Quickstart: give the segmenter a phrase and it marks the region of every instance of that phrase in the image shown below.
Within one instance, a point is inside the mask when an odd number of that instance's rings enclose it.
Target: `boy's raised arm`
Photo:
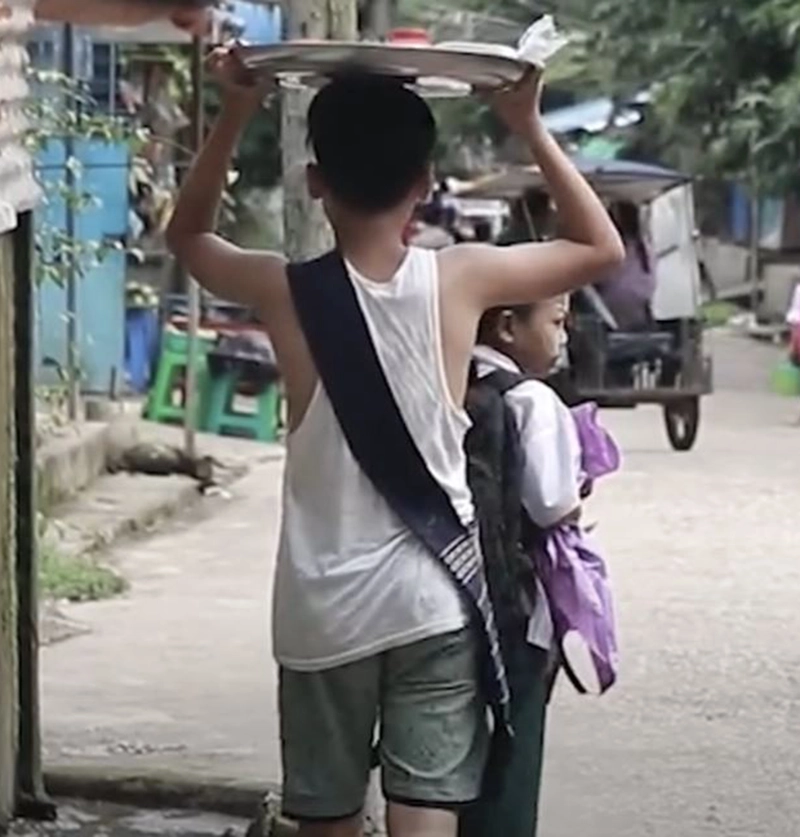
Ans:
[[[510,129],[527,143],[545,178],[550,195],[557,207],[559,238],[551,242],[499,247],[483,245],[460,245],[443,255],[450,263],[451,272],[462,277],[464,290],[469,289],[479,311],[496,306],[532,302],[570,291],[590,282],[621,262],[624,257],[624,249],[617,231],[601,201],[546,129],[540,115],[541,79],[540,74],[531,74],[515,88],[494,96],[493,105],[498,115]]]
[[[223,88],[223,107],[218,119],[185,179],[167,233],[168,246],[193,277],[204,287],[219,297],[253,307],[260,311],[268,307],[284,276],[285,260],[278,254],[240,249],[216,233],[218,211],[227,180],[231,159],[243,131],[268,92],[268,86],[243,84],[237,81],[238,63],[229,51],[221,49],[212,54],[211,65]]]

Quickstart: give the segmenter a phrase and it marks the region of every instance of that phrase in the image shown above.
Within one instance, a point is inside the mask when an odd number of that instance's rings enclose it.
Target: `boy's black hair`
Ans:
[[[514,306],[504,306],[492,308],[484,312],[479,322],[477,338],[477,342],[482,345],[493,346],[497,343],[498,333],[498,327],[503,314],[510,311],[514,316],[523,319],[529,316],[533,311],[535,307],[535,303],[530,303]]]
[[[349,208],[363,212],[382,212],[392,209],[402,202],[417,181],[425,175],[431,162],[436,139],[436,125],[430,109],[422,99],[399,81],[380,76],[354,73],[336,78],[318,93],[310,106],[308,118],[308,137],[324,181],[335,197]]]

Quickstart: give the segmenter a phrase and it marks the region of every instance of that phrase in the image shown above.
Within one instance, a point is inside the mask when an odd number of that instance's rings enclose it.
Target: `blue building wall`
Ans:
[[[125,295],[125,253],[111,251],[100,265],[78,280],[77,290],[78,352],[83,391],[93,393],[108,392],[114,380],[122,384],[124,349]],[[129,155],[127,146],[96,141],[76,143],[75,156],[83,165],[78,188],[98,198],[98,205],[76,214],[76,237],[85,241],[122,241],[127,233],[129,204],[127,182]],[[66,288],[48,280],[39,287],[37,298],[37,351],[39,378],[44,383],[55,381],[56,375],[44,359],[50,359],[63,367],[67,357],[67,309]],[[39,156],[37,162],[48,198],[36,212],[37,223],[63,229],[66,223],[66,204],[58,194],[58,184],[64,180],[65,149],[63,142],[53,141]]]
[[[83,392],[107,393],[113,384],[124,386],[126,254],[119,252],[109,252],[102,264],[78,281],[77,304],[80,368]],[[100,205],[80,213],[76,220],[76,236],[86,241],[123,240],[128,230],[129,201],[128,186],[129,153],[126,146],[99,142],[78,142],[74,153],[83,168],[81,189],[97,197]],[[47,358],[63,368],[67,358],[67,327],[66,288],[47,282],[37,290],[37,378],[42,383],[57,383],[58,375],[52,365],[43,363]],[[117,51],[115,44],[95,42],[87,30],[77,30],[76,45],[78,73],[87,84],[100,111],[114,111],[116,102]],[[37,210],[34,223],[63,229],[66,221],[66,203],[57,196],[58,184],[64,180],[65,151],[63,142],[53,141],[38,155],[37,166],[49,197]],[[242,39],[253,44],[279,43],[283,35],[283,17],[279,5],[261,5],[237,0],[233,4],[233,13],[243,24]],[[56,69],[62,64],[62,29],[58,26],[41,26],[34,30],[29,46],[33,63],[41,69]]]
[[[95,393],[108,392],[114,378],[122,383],[124,348],[125,257],[123,252],[110,252],[103,263],[78,280],[77,289],[78,354],[83,391]],[[82,166],[78,191],[89,193],[98,199],[98,206],[81,211],[76,218],[76,238],[87,242],[122,241],[127,232],[129,203],[127,182],[129,155],[127,146],[96,141],[76,142],[74,156]],[[64,368],[67,357],[67,307],[66,288],[47,280],[38,288],[36,341],[37,377],[41,383],[55,383],[60,379],[52,364],[43,364],[46,359]],[[94,44],[88,31],[77,29],[75,39],[77,74],[86,84],[99,112],[114,111],[117,52],[112,44]],[[59,192],[65,178],[65,148],[63,142],[53,140],[37,155],[36,166],[45,188],[45,199],[35,212],[34,223],[41,237],[45,227],[63,230],[66,224],[66,204]],[[28,46],[32,62],[40,70],[58,69],[63,64],[63,29],[59,26],[39,26],[34,29]]]

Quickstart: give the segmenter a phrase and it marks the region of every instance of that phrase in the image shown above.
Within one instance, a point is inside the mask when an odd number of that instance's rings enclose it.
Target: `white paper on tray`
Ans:
[[[516,48],[496,43],[449,41],[435,45],[440,49],[498,57],[527,63],[543,69],[549,60],[569,42],[569,38],[558,31],[552,15],[545,15],[529,26],[519,40]]]
[[[558,52],[568,44],[569,38],[557,30],[553,17],[549,15],[544,15],[532,24],[523,34],[518,42],[517,51],[518,59],[542,68]]]

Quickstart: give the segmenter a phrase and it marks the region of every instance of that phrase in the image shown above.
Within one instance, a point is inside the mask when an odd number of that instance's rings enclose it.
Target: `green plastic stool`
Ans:
[[[171,330],[166,330],[163,335],[161,351],[155,381],[149,393],[145,412],[146,419],[161,423],[182,423],[185,418],[185,405],[182,398],[176,403],[175,392],[186,375],[188,360],[188,334]],[[198,336],[197,387],[201,402],[207,387],[207,355],[215,343],[214,339]],[[202,416],[205,408],[200,404],[197,412]]]
[[[800,396],[800,367],[789,360],[783,360],[774,370],[772,376],[772,387],[774,392],[780,395],[791,397]]]
[[[279,424],[280,390],[277,384],[268,385],[256,398],[256,408],[254,412],[243,413],[236,410],[234,404],[241,378],[238,373],[230,373],[218,377],[208,376],[205,404],[205,419],[202,426],[205,431],[219,435],[246,436],[262,442],[275,442],[278,438]]]

